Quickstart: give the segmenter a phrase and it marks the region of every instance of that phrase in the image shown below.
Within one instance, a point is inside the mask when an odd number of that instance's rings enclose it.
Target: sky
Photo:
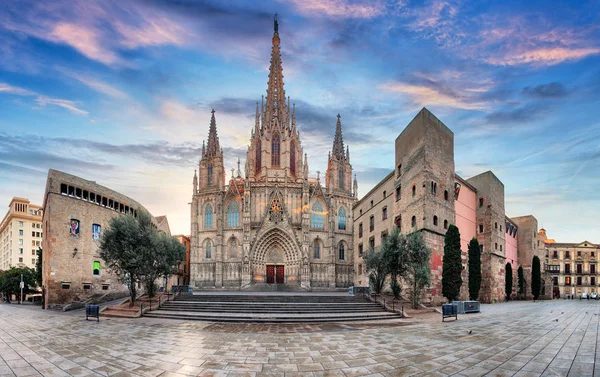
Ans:
[[[407,1],[293,0],[257,1],[129,0],[125,1],[57,0],[51,2],[0,0],[0,205],[7,206],[11,198],[19,195],[41,205],[48,169],[53,168],[90,179],[141,202],[154,215],[167,215],[173,234],[189,234],[192,180],[214,107],[227,172],[235,167],[238,157],[244,162],[256,104],[266,92],[274,13],[278,13],[285,88],[296,107],[298,125],[312,176],[326,169],[326,156],[332,145],[337,113],[341,114],[344,137],[358,181],[360,198],[394,168],[394,140],[423,106],[428,108],[454,132],[456,173],[465,179],[491,169],[504,184],[506,213],[510,217],[533,214],[551,237],[560,242],[600,241],[600,1]]]

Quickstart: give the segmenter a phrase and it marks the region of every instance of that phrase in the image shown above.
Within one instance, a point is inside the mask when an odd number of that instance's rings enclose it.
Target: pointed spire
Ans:
[[[237,177],[240,178],[241,176],[240,160],[240,158],[238,158],[237,163]]]
[[[341,121],[341,117],[338,113],[337,119],[335,135],[334,139],[332,153],[333,151],[333,157],[339,160],[345,160],[344,151],[344,147],[342,134]]]
[[[305,152],[304,157],[304,167],[303,165],[304,171],[304,179],[307,180],[308,178],[308,168],[307,155]]]
[[[274,32],[272,40],[272,49],[269,74],[266,103],[266,107],[267,121],[269,122],[278,117],[281,123],[283,116],[286,112],[286,97],[284,88],[280,47],[280,41],[278,33],[278,25],[277,18],[275,15],[274,26]]]
[[[197,173],[195,169],[194,173],[193,182],[193,193],[196,194],[198,189],[198,182]]]
[[[256,104],[255,124],[255,131],[254,129],[255,135],[257,135],[259,134],[260,120],[259,111],[258,102]]]
[[[350,162],[349,147],[350,146],[346,145],[346,159],[348,163]]]
[[[203,140],[202,151],[202,156],[204,157],[206,153],[205,142],[205,140]]]
[[[207,151],[206,151],[209,156],[215,156],[221,149],[219,145],[219,140],[217,134],[215,115],[215,111],[214,108],[211,112],[211,118],[209,130],[209,137],[208,142]]]
[[[292,109],[292,119],[291,121],[292,125],[292,129],[293,133],[296,133],[296,109],[295,104],[294,102]]]
[[[357,197],[357,189],[358,191],[357,178],[355,173],[354,177],[353,188],[353,194],[356,199]]]

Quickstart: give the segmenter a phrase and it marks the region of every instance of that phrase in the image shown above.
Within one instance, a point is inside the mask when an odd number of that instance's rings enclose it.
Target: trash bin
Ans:
[[[442,307],[442,320],[444,323],[444,319],[447,318],[453,317],[457,320],[458,309],[458,305],[454,304],[450,303],[452,304],[443,304]]]
[[[99,305],[92,304],[88,304],[87,306],[86,304],[86,320],[88,320],[88,317],[94,317],[98,320],[96,321],[99,322],[99,315],[100,309]]]

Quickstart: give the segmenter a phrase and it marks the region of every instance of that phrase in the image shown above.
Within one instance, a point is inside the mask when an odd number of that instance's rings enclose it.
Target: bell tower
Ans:
[[[225,174],[223,156],[223,152],[219,144],[219,140],[217,133],[215,114],[214,108],[211,113],[211,117],[209,131],[208,144],[203,143],[202,150],[202,156],[199,165],[199,170],[198,187],[199,191],[212,190],[222,190],[225,184]]]
[[[332,150],[328,157],[328,165],[326,173],[326,186],[330,192],[338,191],[349,195],[353,195],[352,176],[352,167],[350,163],[349,148],[344,149],[341,121],[341,117],[338,113],[337,118],[335,135]]]

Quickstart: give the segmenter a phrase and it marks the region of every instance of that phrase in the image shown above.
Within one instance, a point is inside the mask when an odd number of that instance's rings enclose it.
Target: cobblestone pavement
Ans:
[[[540,376],[600,376],[600,355],[597,350],[600,315],[600,301],[515,302],[482,306],[483,313],[477,316],[461,315],[458,321],[419,323],[364,323],[304,325],[283,325],[221,324],[144,318],[140,319],[103,319],[98,323],[86,320],[82,312],[68,314],[43,311],[38,308],[0,304],[0,376],[96,376],[100,375],[161,377],[178,376],[284,376],[338,376],[343,377],[368,376],[389,377],[414,375],[431,376]]]

